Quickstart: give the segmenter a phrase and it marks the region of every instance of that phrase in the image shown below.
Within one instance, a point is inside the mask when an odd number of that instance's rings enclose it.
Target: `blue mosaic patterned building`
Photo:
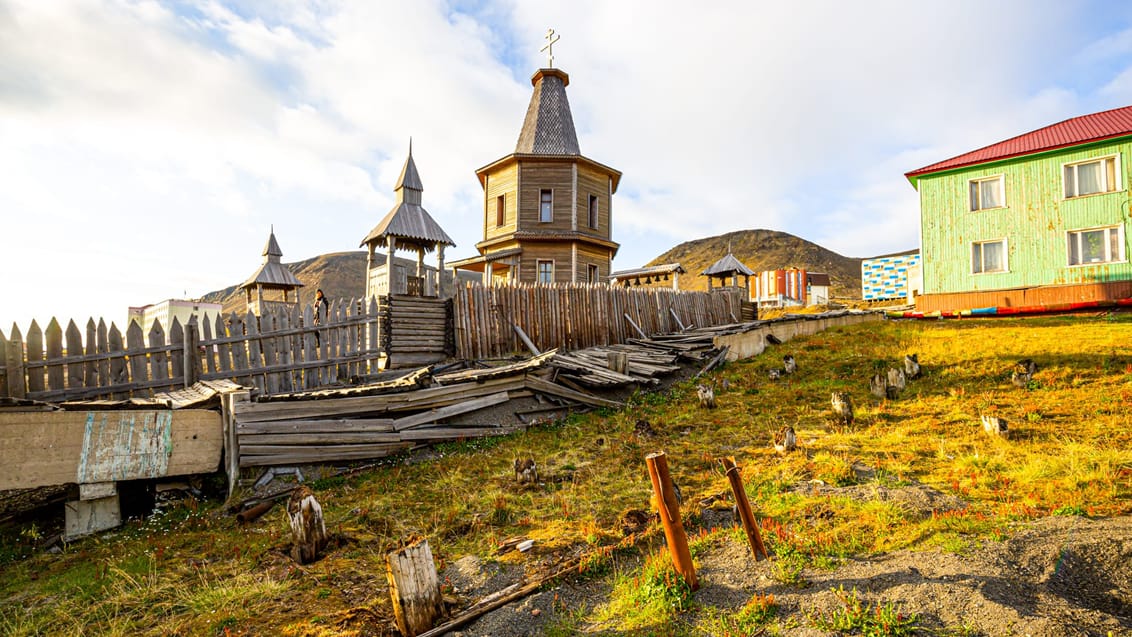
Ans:
[[[909,275],[913,280],[913,289],[919,291],[922,286],[915,280],[921,280],[921,254],[918,249],[905,252],[880,256],[862,260],[862,299],[867,300],[878,300],[907,298],[909,289]]]

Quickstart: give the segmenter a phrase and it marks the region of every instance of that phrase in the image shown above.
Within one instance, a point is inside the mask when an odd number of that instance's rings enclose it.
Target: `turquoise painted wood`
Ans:
[[[924,294],[996,290],[1047,285],[1074,284],[1132,279],[1128,243],[1132,228],[1132,136],[1118,140],[1083,146],[919,177],[917,184],[921,199]],[[1123,225],[1123,262],[1069,266],[1068,231]],[[1063,165],[1117,154],[1118,191],[1068,199],[1064,197]],[[970,180],[1003,175],[1005,196],[1004,207],[971,211],[969,189]],[[973,273],[972,243],[1005,239],[1007,247],[1007,272]]]

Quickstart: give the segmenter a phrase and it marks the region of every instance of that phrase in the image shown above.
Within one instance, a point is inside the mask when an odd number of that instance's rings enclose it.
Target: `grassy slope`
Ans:
[[[351,538],[321,562],[298,569],[280,553],[288,537],[281,509],[243,530],[211,504],[128,524],[123,531],[70,545],[64,554],[16,557],[33,531],[5,535],[0,551],[5,576],[0,582],[0,634],[60,634],[234,634],[368,634],[390,615],[383,556],[399,540],[413,534],[425,535],[442,563],[473,552],[486,559],[544,561],[621,542],[619,518],[627,508],[647,509],[650,489],[642,457],[662,448],[685,495],[684,515],[696,520],[698,499],[728,490],[716,458],[735,455],[786,580],[799,564],[821,564],[841,555],[936,546],[955,551],[1007,532],[1009,522],[1062,512],[1104,516],[1132,513],[1132,347],[1127,338],[1132,315],[944,322],[887,322],[837,329],[772,348],[756,359],[727,365],[712,378],[731,382],[715,411],[698,410],[691,386],[639,397],[623,412],[590,415],[498,440],[446,447],[435,461],[386,468],[317,485],[331,530]],[[654,585],[673,594],[656,561],[656,531],[637,546],[647,559],[630,550],[612,570],[593,569],[593,577],[608,578],[615,585],[613,602],[593,617],[571,617],[579,625],[600,619],[606,628],[668,632],[674,601],[657,606],[634,596]],[[912,515],[893,503],[808,495],[790,488],[813,479],[840,485],[854,484],[854,462],[877,468],[873,482],[891,486],[915,479],[972,503],[964,512],[924,517]],[[918,352],[927,374],[896,401],[877,401],[867,394],[867,376],[899,361],[905,352]],[[510,477],[513,458],[530,454],[554,480],[536,488],[518,488]],[[857,424],[849,431],[833,426],[828,415],[829,393],[848,389],[857,403]],[[494,558],[492,548],[499,539],[522,534],[537,540],[535,556]],[[786,422],[797,428],[802,451],[779,457],[767,445],[772,432]],[[1027,356],[1042,366],[1029,389],[1015,389],[1008,380],[1010,363]],[[992,410],[1007,418],[1017,436],[1010,441],[986,436],[977,416]],[[798,358],[799,374],[774,384],[764,374],[788,353]],[[741,535],[730,532],[701,539],[697,550],[710,550],[710,542],[743,542]],[[634,434],[634,423],[647,418],[659,436],[644,441]],[[736,609],[700,609],[703,615],[718,621]]]

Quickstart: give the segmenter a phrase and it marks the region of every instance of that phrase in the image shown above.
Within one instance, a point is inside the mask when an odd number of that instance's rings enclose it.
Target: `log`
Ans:
[[[667,466],[666,453],[656,452],[645,456],[660,518],[666,537],[666,542],[676,570],[685,580],[693,591],[698,589],[698,582],[687,541],[687,537],[681,521],[679,505]]]
[[[719,365],[725,358],[729,350],[729,346],[724,346],[717,355],[712,358],[698,373],[693,376],[693,379],[697,378],[709,372]]]
[[[414,637],[429,630],[444,611],[439,581],[431,550],[427,541],[423,540],[387,555],[387,575],[397,626],[403,636]]]
[[[535,356],[539,356],[541,353],[524,331],[516,324],[512,323],[512,328],[523,343]]]
[[[740,474],[739,469],[736,465],[733,458],[722,458],[722,463],[731,486],[742,525],[747,535],[749,544],[756,561],[760,561],[769,557],[753,515],[751,508]]]

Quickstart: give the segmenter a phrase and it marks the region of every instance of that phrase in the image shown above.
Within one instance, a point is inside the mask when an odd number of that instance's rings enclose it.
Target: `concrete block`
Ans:
[[[112,496],[89,500],[80,500],[67,502],[65,506],[65,520],[64,541],[71,541],[95,533],[116,527],[121,524],[121,514],[119,496],[116,494]]]

